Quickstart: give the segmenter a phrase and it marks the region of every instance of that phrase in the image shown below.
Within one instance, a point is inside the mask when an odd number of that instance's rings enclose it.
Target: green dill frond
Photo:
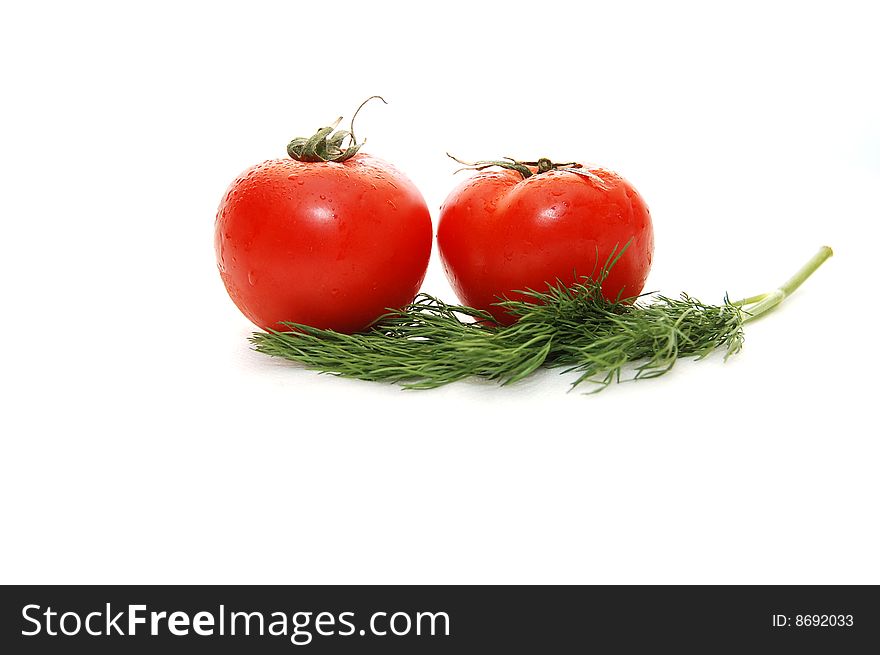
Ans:
[[[723,350],[725,359],[739,352],[743,344],[743,324],[772,309],[804,281],[832,252],[824,248],[784,285],[773,292],[741,301],[710,305],[684,294],[677,299],[660,295],[632,300],[608,300],[601,294],[601,282],[618,258],[612,256],[597,276],[569,286],[557,282],[543,291],[525,290],[520,293],[524,300],[503,300],[497,304],[519,319],[511,326],[497,326],[489,313],[459,305],[451,305],[427,294],[420,294],[410,305],[381,317],[367,332],[350,335],[287,322],[288,332],[255,333],[250,340],[258,352],[295,361],[315,370],[363,380],[392,382],[414,390],[433,388],[471,377],[487,378],[503,385],[515,383],[541,367],[556,367],[579,374],[572,386],[588,383],[598,392],[613,382],[654,378],[669,372],[680,358],[703,359],[716,350]]]

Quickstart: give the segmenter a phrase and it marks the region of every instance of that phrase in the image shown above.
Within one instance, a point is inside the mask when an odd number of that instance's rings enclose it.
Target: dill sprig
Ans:
[[[597,276],[572,285],[550,284],[545,291],[523,290],[524,300],[505,300],[497,303],[519,319],[511,326],[498,326],[488,313],[460,305],[451,305],[423,292],[407,307],[384,315],[366,332],[350,335],[294,323],[284,323],[290,330],[253,334],[251,341],[258,352],[299,362],[309,368],[346,377],[395,383],[411,389],[433,388],[470,377],[481,377],[507,385],[522,379],[541,367],[559,367],[579,373],[572,386],[590,382],[598,392],[613,382],[657,377],[669,371],[680,358],[703,358],[718,349],[723,349],[725,359],[742,349],[744,324],[774,308],[789,295],[833,253],[825,246],[786,283],[770,293],[731,303],[726,297],[721,305],[708,305],[683,293],[678,299],[659,295],[623,300],[607,300],[601,293],[602,282],[623,251],[610,259]]]

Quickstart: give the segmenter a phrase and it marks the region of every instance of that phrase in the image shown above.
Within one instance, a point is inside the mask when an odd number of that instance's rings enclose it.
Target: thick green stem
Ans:
[[[745,305],[749,305],[747,301],[757,298],[761,298],[756,303],[744,310],[748,315],[744,322],[749,322],[769,312],[789,296],[829,258],[834,254],[829,246],[823,246],[818,252],[795,273],[791,278],[778,288],[762,297],[754,297],[741,302]]]
[[[750,305],[758,302],[764,299],[769,294],[765,293],[764,293],[744,298],[740,300],[730,302],[731,305],[737,306],[741,306]]]

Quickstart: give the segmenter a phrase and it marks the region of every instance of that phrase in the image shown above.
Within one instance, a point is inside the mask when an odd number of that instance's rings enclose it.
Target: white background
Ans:
[[[0,581],[26,583],[452,583],[880,583],[875,365],[878,317],[874,297],[880,168],[876,28],[867,3],[487,3],[435,3],[92,3],[16,3],[0,20],[2,213],[2,415]],[[773,289],[826,242],[837,254],[776,313],[748,327],[745,351],[731,361],[685,362],[661,380],[622,385],[592,397],[566,392],[571,379],[548,371],[509,389],[473,381],[426,393],[318,375],[249,351],[250,326],[228,299],[215,269],[213,215],[228,183],[245,167],[284,154],[288,139],[312,132],[376,92],[391,102],[368,105],[357,120],[370,152],[395,163],[421,188],[434,215],[457,180],[445,150],[467,159],[549,156],[604,164],[629,178],[648,201],[656,224],[656,257],[647,288],[714,301]],[[451,298],[438,262],[433,259],[424,290]]]

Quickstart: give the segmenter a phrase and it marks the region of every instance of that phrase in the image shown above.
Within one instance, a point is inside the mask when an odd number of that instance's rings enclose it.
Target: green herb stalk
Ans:
[[[488,313],[460,305],[452,305],[422,293],[410,305],[381,317],[366,333],[348,335],[295,323],[284,323],[290,330],[253,334],[251,341],[258,352],[299,362],[312,369],[351,378],[397,383],[412,390],[433,388],[470,377],[481,377],[510,385],[542,367],[559,367],[579,374],[572,386],[590,382],[598,392],[613,382],[657,377],[669,371],[680,358],[702,358],[721,348],[726,358],[742,349],[744,324],[772,310],[806,280],[833,252],[825,246],[787,282],[774,291],[735,302],[725,299],[721,305],[707,305],[683,293],[678,300],[661,295],[631,300],[607,300],[601,293],[601,284],[623,251],[611,257],[596,279],[589,278],[568,287],[559,282],[543,291],[524,290],[526,300],[504,301],[497,303],[519,319],[513,325],[499,327]]]

